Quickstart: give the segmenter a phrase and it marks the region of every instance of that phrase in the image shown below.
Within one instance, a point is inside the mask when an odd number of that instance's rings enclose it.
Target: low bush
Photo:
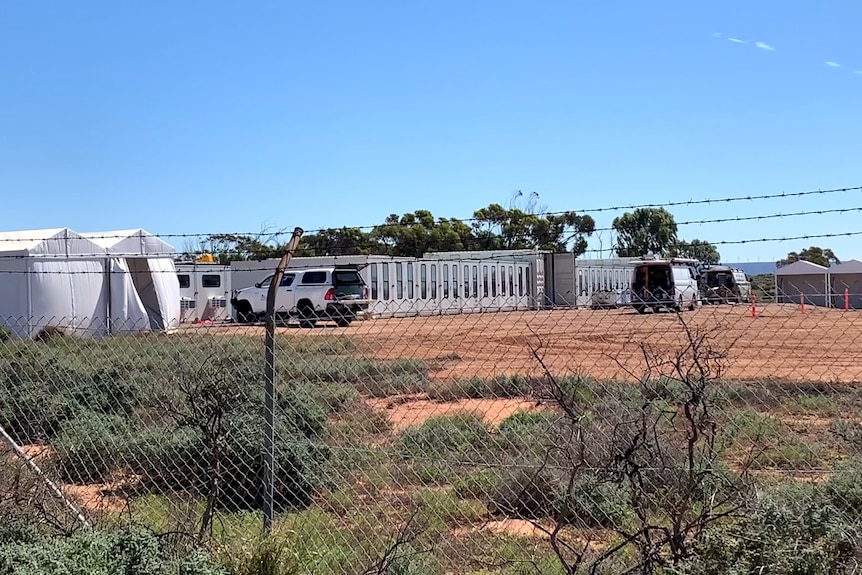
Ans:
[[[488,508],[494,514],[513,518],[532,519],[551,518],[562,523],[584,528],[608,528],[621,526],[633,516],[625,487],[619,483],[603,480],[594,474],[586,473],[576,476],[570,494],[568,490],[569,478],[558,471],[534,467],[521,469],[513,468],[493,478],[497,485],[482,484],[481,488],[489,495]],[[470,492],[463,486],[461,492]],[[482,479],[491,481],[490,477]]]
[[[124,420],[119,417],[93,413],[88,416],[84,414],[66,424],[53,443],[55,460],[60,477],[66,482],[77,483],[95,483],[105,481],[108,475],[118,467],[118,458],[124,449],[131,432]]]
[[[430,417],[419,426],[406,429],[398,439],[398,447],[404,456],[432,458],[452,456],[468,458],[472,461],[482,457],[483,452],[492,444],[493,440],[489,428],[481,414],[472,412],[462,412],[451,415]]]
[[[436,382],[428,387],[428,394],[431,399],[446,401],[451,401],[459,399],[508,398],[523,397],[529,395],[535,383],[531,379],[521,376],[514,376],[500,375],[492,378],[486,378],[474,377],[466,379],[452,380],[447,380]]]
[[[538,519],[550,516],[555,512],[556,494],[559,490],[559,485],[550,472],[537,466],[533,468],[514,468],[504,473],[499,482],[491,491],[488,503],[488,509],[492,514],[521,519]]]
[[[504,445],[524,443],[528,441],[546,445],[549,435],[560,418],[559,414],[549,411],[531,411],[520,409],[502,420],[498,426],[501,441]]]
[[[760,492],[744,515],[740,515],[737,521],[720,525],[710,530],[695,544],[693,556],[677,571],[691,575],[770,573],[824,575],[854,571],[862,551],[862,527],[858,520],[850,520],[832,502],[827,490],[817,485],[793,482],[786,482]]]
[[[226,571],[201,551],[191,553],[178,560],[172,560],[155,535],[145,530],[130,529],[118,532],[84,532],[68,537],[33,537],[27,540],[0,542],[0,573],[7,575],[84,575],[113,575],[118,574],[141,575],[227,575]]]
[[[453,491],[458,497],[465,498],[471,498],[485,501],[490,498],[502,481],[503,472],[495,468],[476,470],[463,475],[456,480],[453,485]]]

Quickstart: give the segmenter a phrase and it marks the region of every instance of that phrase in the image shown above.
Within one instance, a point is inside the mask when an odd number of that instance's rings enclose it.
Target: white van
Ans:
[[[635,267],[632,277],[631,296],[631,305],[640,313],[645,313],[649,308],[656,312],[663,308],[674,311],[693,310],[700,305],[700,298],[697,279],[698,275],[697,268],[699,261],[691,259],[674,258],[672,259],[656,259],[631,262]]]

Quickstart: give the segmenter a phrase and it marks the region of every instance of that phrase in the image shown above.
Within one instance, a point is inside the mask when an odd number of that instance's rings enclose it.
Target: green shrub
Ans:
[[[524,397],[530,393],[534,384],[531,379],[520,376],[500,375],[492,378],[473,377],[466,379],[440,381],[429,386],[428,394],[431,399],[450,401],[459,399],[506,398]]]
[[[555,501],[558,490],[558,484],[549,471],[539,468],[514,468],[506,472],[490,494],[488,509],[492,514],[514,518],[529,519],[538,519],[551,515],[555,508]]]
[[[459,477],[453,484],[454,493],[459,497],[464,498],[472,498],[482,500],[488,500],[500,484],[502,480],[503,474],[500,470],[493,468],[476,470]]]
[[[554,505],[553,513],[563,521],[580,527],[593,528],[610,528],[622,526],[633,516],[626,489],[622,484],[603,480],[593,474],[587,474],[577,478],[570,495],[566,494],[567,481],[560,481],[557,488],[557,498]]]
[[[548,411],[531,411],[520,409],[501,421],[498,427],[501,440],[504,444],[517,444],[529,441],[543,445],[547,445],[547,440],[556,423],[561,418],[558,414]]]
[[[78,418],[68,422],[53,443],[55,458],[60,476],[65,481],[73,483],[92,483],[103,482],[111,472],[118,467],[118,457],[124,442],[130,434],[128,427],[122,419],[97,413],[81,414]]]
[[[142,476],[142,487],[159,492],[188,491],[204,497],[208,492],[211,472],[210,457],[211,449],[206,446],[199,433],[192,430],[173,431],[169,427],[151,430],[129,445],[129,450],[124,458],[131,471]],[[231,510],[258,509],[262,501],[263,461],[262,457],[264,444],[262,419],[246,415],[229,434],[222,448],[219,470],[219,490],[216,503],[219,508]],[[278,511],[306,507],[323,478],[330,451],[321,441],[304,436],[283,416],[276,419],[275,446],[276,459],[275,480],[275,503]]]
[[[854,458],[841,464],[823,486],[826,495],[834,507],[840,510],[853,521],[862,521],[862,459]]]
[[[162,548],[156,536],[145,530],[130,529],[115,533],[107,532],[84,532],[68,537],[39,537],[32,540],[0,544],[0,572],[4,575],[173,575],[227,575],[227,573],[201,551],[197,551],[178,561],[171,560]]]
[[[415,457],[426,457],[431,458],[450,455],[475,458],[493,442],[490,431],[481,414],[470,412],[461,412],[451,415],[430,417],[418,427],[412,427],[405,430],[398,439],[398,446],[403,455]]]
[[[717,526],[700,538],[693,549],[694,555],[680,571],[692,575],[722,574],[745,575],[752,573],[800,574],[822,575],[851,572],[862,549],[862,530],[858,521],[849,521],[830,501],[825,490],[816,485],[788,482],[760,492],[748,510],[736,523]]]

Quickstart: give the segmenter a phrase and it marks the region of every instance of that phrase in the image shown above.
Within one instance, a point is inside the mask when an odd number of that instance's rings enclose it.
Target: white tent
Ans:
[[[81,235],[99,245],[110,258],[112,269],[110,287],[111,301],[113,306],[122,306],[126,311],[125,317],[127,322],[137,327],[142,324],[151,330],[170,332],[176,330],[180,323],[180,289],[174,259],[177,253],[174,247],[142,229],[85,233]]]
[[[0,325],[11,331],[13,336],[21,338],[35,337],[43,328],[50,326],[85,335],[97,335],[105,333],[108,308],[104,287],[105,281],[105,259],[98,245],[67,228],[37,230],[0,233]]]
[[[829,270],[825,267],[808,261],[800,260],[779,268],[775,272],[777,303],[799,303],[804,299],[805,303],[810,305],[827,307],[829,303]]]

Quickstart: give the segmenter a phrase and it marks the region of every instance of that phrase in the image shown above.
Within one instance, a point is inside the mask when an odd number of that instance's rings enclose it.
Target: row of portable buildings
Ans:
[[[557,254],[536,250],[502,250],[429,253],[419,258],[370,255],[308,257],[293,258],[289,268],[298,269],[336,265],[356,265],[367,286],[373,315],[379,317],[523,310],[590,306],[598,293],[609,295],[615,303],[623,303],[631,276],[630,259],[577,260],[570,254]],[[232,290],[253,286],[272,273],[279,260],[270,259],[261,261],[234,261],[228,266],[197,262],[177,263],[183,301],[183,321],[201,321],[227,319],[231,314],[229,302]]]
[[[171,331],[183,323],[230,321],[233,317],[230,301],[232,291],[256,284],[271,274],[279,260],[237,261],[225,266],[209,261],[179,262],[176,248],[142,229],[79,233],[64,227],[56,229],[0,233],[0,323],[15,336],[32,337],[49,326],[93,336],[132,332]],[[296,269],[343,264],[356,264],[367,285],[373,314],[379,317],[540,309],[593,306],[598,302],[614,305],[625,304],[635,258],[582,259],[538,250],[487,251],[429,253],[420,258],[370,255],[293,258],[290,267]],[[830,268],[802,261],[778,268],[774,273],[777,302],[862,309],[862,262],[852,260]]]

